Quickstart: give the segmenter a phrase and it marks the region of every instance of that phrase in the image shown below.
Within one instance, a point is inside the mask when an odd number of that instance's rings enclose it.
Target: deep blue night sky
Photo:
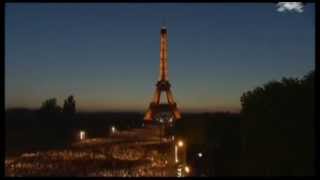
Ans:
[[[271,80],[279,80],[283,77],[301,77],[315,68],[315,20],[314,4],[306,4],[303,13],[285,12],[278,12],[274,3],[261,3],[257,4],[247,3],[237,4],[231,3],[171,4],[116,4],[106,3],[102,4],[34,3],[6,3],[5,17],[5,107],[21,107],[38,108],[45,99],[56,97],[60,106],[69,94],[74,94],[78,110],[137,110],[143,112],[151,101],[159,71],[160,29],[164,18],[168,30],[169,44],[169,77],[175,99],[182,111],[214,111],[225,110],[236,111],[240,109],[240,97],[243,93]]]

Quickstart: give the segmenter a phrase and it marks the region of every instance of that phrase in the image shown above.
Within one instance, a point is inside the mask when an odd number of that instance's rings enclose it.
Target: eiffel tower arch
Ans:
[[[162,113],[167,112],[171,113],[172,117],[174,121],[181,119],[181,115],[178,108],[176,103],[174,100],[173,95],[171,89],[171,84],[169,83],[168,74],[168,40],[167,31],[166,27],[162,26],[160,33],[160,68],[159,79],[157,83],[152,102],[150,104],[144,117],[144,122],[149,123],[156,118],[156,116]],[[167,98],[167,103],[160,103],[160,98],[162,93],[165,93]]]

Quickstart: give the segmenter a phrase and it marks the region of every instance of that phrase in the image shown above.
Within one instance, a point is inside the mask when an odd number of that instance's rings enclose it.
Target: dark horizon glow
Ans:
[[[278,12],[275,3],[165,3],[157,4],[137,3],[91,3],[6,3],[5,14],[5,108],[17,107],[38,108],[44,100],[55,97],[61,107],[65,98],[72,93],[75,97],[78,111],[137,111],[142,112],[146,110],[152,98],[159,71],[160,29],[164,19],[168,30],[169,46],[169,78],[175,100],[182,112],[240,111],[240,96],[245,92],[272,80],[279,80],[283,77],[301,77],[315,68],[315,25],[314,3],[307,3],[303,13]]]

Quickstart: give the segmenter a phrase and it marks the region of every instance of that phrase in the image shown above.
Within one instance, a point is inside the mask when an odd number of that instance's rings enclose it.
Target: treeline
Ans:
[[[243,118],[241,124],[242,146],[241,174],[246,175],[264,175],[268,176],[295,175],[313,175],[315,171],[314,166],[315,157],[314,146],[315,142],[314,138],[314,108],[314,72],[310,72],[301,79],[293,78],[284,78],[280,81],[272,81],[265,84],[261,87],[258,87],[251,91],[246,92],[242,95],[241,100],[242,109],[241,112]]]
[[[119,130],[123,130],[131,128],[141,127],[143,121],[141,113],[127,112],[77,112],[76,107],[76,99],[71,95],[66,98],[61,107],[58,103],[56,98],[51,98],[44,101],[39,109],[13,108],[6,110],[5,124],[6,126],[6,148],[8,153],[18,150],[26,149],[23,147],[41,148],[39,147],[49,148],[64,147],[69,145],[74,142],[79,140],[79,130],[85,130],[88,138],[105,137],[109,135],[111,126],[115,126]]]
[[[241,97],[241,104],[242,108],[240,114],[224,113],[217,113],[213,114],[205,113],[201,115],[186,116],[184,115],[182,120],[177,123],[175,129],[177,138],[185,139],[188,146],[188,152],[189,163],[196,164],[197,175],[206,174],[210,176],[277,176],[314,175],[315,171],[315,153],[314,149],[315,145],[314,122],[314,72],[310,72],[305,76],[301,78],[284,78],[280,81],[271,81],[251,91],[245,92]],[[205,152],[206,158],[199,162],[200,159],[195,157],[197,152]]]
[[[71,95],[64,100],[63,108],[57,104],[56,98],[52,98],[44,101],[39,109],[33,110],[22,108],[8,109],[6,112],[6,148],[10,150],[11,149],[17,147],[27,146],[34,147],[40,147],[51,146],[55,147],[59,146],[63,146],[70,143],[74,137],[72,136],[76,127],[75,112],[76,114],[76,103],[73,96]]]
[[[74,136],[72,136],[76,130],[75,113],[76,115],[76,103],[74,98],[71,94],[67,99],[64,100],[63,109],[58,105],[56,98],[52,98],[47,100],[43,102],[38,112],[37,111],[38,120],[36,124],[38,127],[45,130],[42,135],[46,137],[47,141],[59,141],[63,143],[68,143],[74,139]]]

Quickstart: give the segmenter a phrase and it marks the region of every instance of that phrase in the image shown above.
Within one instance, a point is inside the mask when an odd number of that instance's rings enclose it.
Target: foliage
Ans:
[[[54,113],[61,112],[61,107],[57,105],[57,101],[56,98],[53,98],[49,99],[43,102],[41,106],[40,110],[47,113]]]
[[[242,174],[247,175],[311,175],[315,172],[313,171],[314,147],[314,72],[311,72],[301,79],[293,78],[284,78],[280,81],[272,81],[265,84],[261,87],[258,87],[251,91],[245,92],[241,97],[241,102],[242,108],[241,113],[243,117],[241,125],[243,148]]]
[[[64,101],[63,112],[66,114],[74,115],[76,111],[76,104],[73,96],[71,95],[66,99]]]

